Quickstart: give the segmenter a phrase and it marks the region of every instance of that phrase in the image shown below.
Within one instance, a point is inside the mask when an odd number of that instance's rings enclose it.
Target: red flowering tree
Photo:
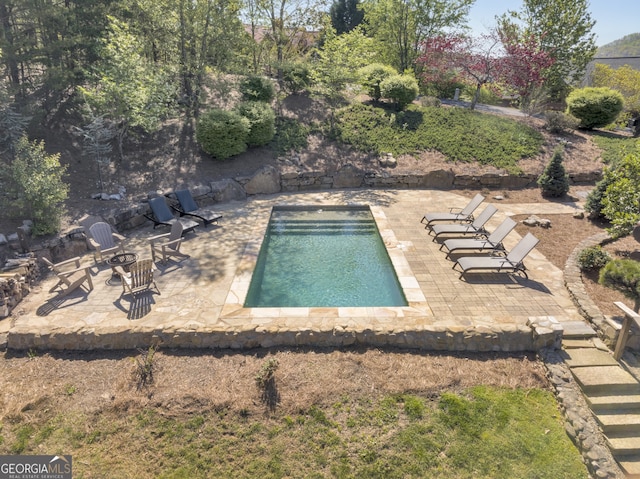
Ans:
[[[541,50],[535,38],[531,37],[521,40],[509,32],[502,31],[478,37],[458,36],[447,37],[441,36],[428,39],[424,45],[424,52],[417,60],[423,70],[422,79],[427,82],[439,82],[455,80],[475,86],[476,90],[470,108],[474,110],[481,88],[485,85],[504,88],[519,95],[524,99],[528,99],[532,91],[544,81],[544,72],[554,63],[549,54]]]

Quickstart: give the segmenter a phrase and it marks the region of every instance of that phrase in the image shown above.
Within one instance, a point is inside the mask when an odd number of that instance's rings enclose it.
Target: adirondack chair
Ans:
[[[138,261],[129,267],[129,272],[125,272],[121,267],[117,267],[122,279],[123,290],[122,294],[128,293],[134,296],[140,293],[151,290],[152,285],[159,294],[161,294],[154,280],[153,273],[155,269],[155,265],[151,259],[146,259]]]
[[[124,242],[125,237],[113,231],[110,225],[104,222],[96,222],[89,227],[89,235],[88,239],[91,246],[95,249],[94,258],[97,263],[106,260],[106,255],[110,255],[119,252],[124,253]]]
[[[75,257],[68,260],[57,263],[52,262],[43,256],[41,259],[45,264],[57,276],[58,282],[48,291],[51,293],[59,289],[59,297],[63,297],[74,291],[80,287],[86,282],[87,283],[86,292],[92,291],[93,287],[90,271],[91,266],[80,266],[80,257]]]
[[[180,248],[182,241],[183,227],[180,222],[175,222],[172,226],[170,233],[155,236],[150,239],[150,243],[152,256],[152,260],[155,262],[157,258],[163,263],[167,261],[171,257],[175,257],[183,259],[189,258],[190,256],[184,253],[180,252]]]

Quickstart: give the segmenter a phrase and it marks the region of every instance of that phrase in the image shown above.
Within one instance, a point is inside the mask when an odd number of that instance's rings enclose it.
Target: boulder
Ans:
[[[248,195],[265,194],[273,194],[281,191],[280,178],[280,174],[277,169],[272,166],[268,165],[258,170],[245,185],[245,191]]]
[[[527,226],[532,226],[530,227],[538,226],[540,223],[540,218],[535,215],[530,216],[521,222]]]
[[[236,181],[232,179],[223,179],[223,180],[212,182],[210,184],[211,193],[215,202],[224,202],[236,200],[242,200],[246,199],[246,193],[242,186]]]

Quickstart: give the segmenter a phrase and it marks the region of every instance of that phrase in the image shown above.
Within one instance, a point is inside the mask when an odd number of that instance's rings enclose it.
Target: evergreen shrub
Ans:
[[[599,283],[603,285],[617,290],[621,292],[627,297],[634,300],[636,310],[640,299],[640,262],[630,259],[617,259],[609,262],[600,270]]]
[[[568,174],[567,174],[563,164],[563,157],[562,148],[556,148],[550,161],[543,172],[538,181],[543,196],[554,197],[562,197],[568,192],[570,187]]]
[[[241,81],[239,88],[243,101],[260,101],[270,103],[275,97],[275,87],[273,82],[269,79],[265,77],[256,75],[250,75]]]
[[[358,76],[362,85],[365,89],[368,95],[375,101],[379,101],[382,96],[380,84],[381,85],[382,81],[394,75],[397,75],[397,71],[391,66],[378,63],[374,63],[363,67],[358,70]]]
[[[242,102],[236,107],[236,111],[243,117],[247,119],[249,123],[249,132],[247,136],[246,141],[249,146],[260,146],[269,143],[273,138],[275,134],[275,113],[269,104],[262,102],[250,101],[252,102]]]
[[[607,251],[603,250],[599,244],[595,246],[586,248],[580,251],[577,259],[579,267],[583,270],[599,270],[607,264],[611,259],[611,257]]]
[[[566,100],[568,113],[579,119],[581,128],[590,129],[603,127],[615,121],[618,115],[622,111],[624,100],[622,94],[615,90],[605,87],[588,87],[577,89],[570,93]]]
[[[201,115],[197,124],[196,133],[196,139],[202,150],[218,159],[225,159],[246,151],[247,147],[247,140],[250,129],[249,121],[238,113],[233,111],[227,111],[219,109],[213,109]]]
[[[282,75],[282,80],[284,89],[291,94],[295,94],[300,92],[311,86],[312,82],[310,69],[306,64],[298,62],[288,62],[281,65]]]
[[[400,111],[413,102],[419,92],[419,88],[417,82],[413,76],[409,75],[393,75],[381,81],[380,86],[381,96],[394,102],[395,102]]]

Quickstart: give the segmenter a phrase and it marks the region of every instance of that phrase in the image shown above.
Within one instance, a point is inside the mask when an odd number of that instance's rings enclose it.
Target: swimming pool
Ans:
[[[279,307],[404,306],[408,304],[372,214],[368,206],[277,206],[273,208],[245,301],[244,307]]]

